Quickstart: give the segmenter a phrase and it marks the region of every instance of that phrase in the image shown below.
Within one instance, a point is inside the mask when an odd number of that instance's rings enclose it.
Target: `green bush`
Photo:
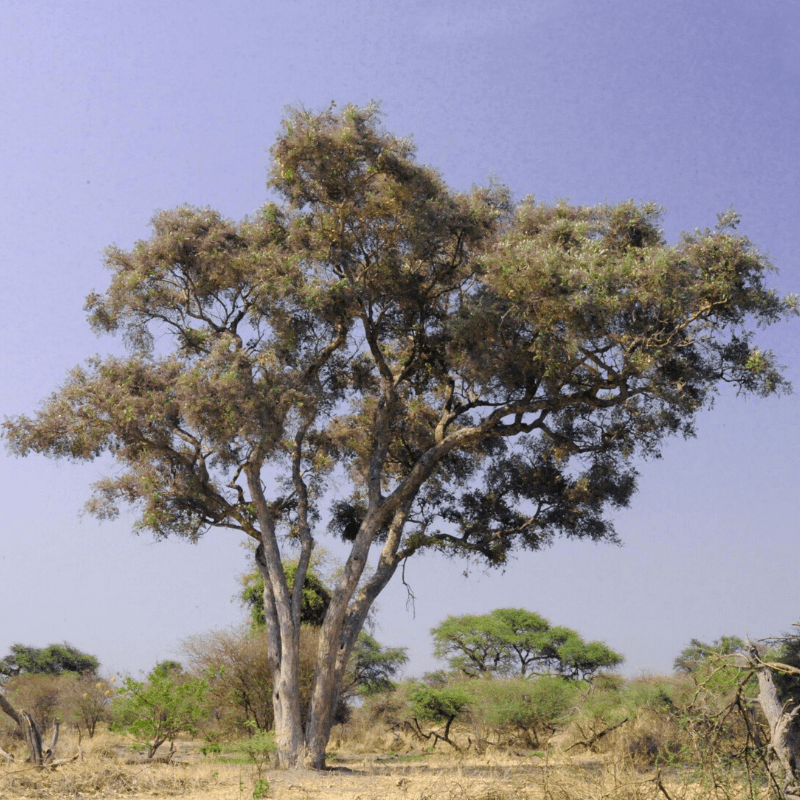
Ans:
[[[646,676],[629,681],[622,692],[622,701],[629,717],[635,718],[644,711],[653,712],[659,714],[676,713],[686,695],[686,682],[677,677],[653,676]]]
[[[445,723],[456,718],[469,701],[470,696],[464,683],[451,683],[441,687],[434,687],[423,684],[418,684],[412,687],[409,696],[414,712],[420,720]]]
[[[419,728],[418,721],[423,721],[444,724],[445,728],[441,738],[451,744],[450,731],[452,724],[464,709],[469,701],[469,695],[464,682],[455,682],[440,686],[433,686],[415,682],[407,686],[407,696],[411,706],[411,710]]]
[[[125,678],[113,705],[114,727],[130,734],[139,748],[146,750],[151,759],[160,746],[168,740],[172,745],[177,735],[183,732],[196,733],[198,724],[208,713],[207,697],[208,683],[205,679],[189,676],[173,670],[155,668],[149,675],[146,682],[137,681],[130,677]]]
[[[11,652],[0,661],[0,676],[12,677],[30,674],[59,675],[64,673],[87,674],[95,675],[99,667],[99,662],[97,658],[81,651],[68,643],[52,644],[44,648],[39,648],[17,644],[11,645]]]
[[[557,676],[540,676],[532,679],[518,678],[495,680],[476,680],[464,685],[468,698],[469,717],[477,731],[486,731],[500,742],[519,743],[532,748],[537,747],[552,734],[565,719],[578,700],[580,693],[580,686],[574,682]]]
[[[607,746],[610,742],[605,738],[607,733],[630,721],[630,713],[624,702],[625,680],[619,675],[600,674],[585,689],[580,700],[577,716],[572,720],[578,737],[574,745],[583,744],[595,752],[600,751],[601,743]]]

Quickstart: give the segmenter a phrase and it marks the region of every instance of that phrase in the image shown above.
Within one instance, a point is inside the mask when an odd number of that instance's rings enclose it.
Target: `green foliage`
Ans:
[[[179,676],[183,674],[184,670],[183,666],[180,662],[173,660],[165,660],[160,662],[153,668],[152,673],[161,676]]]
[[[411,716],[416,720],[445,726],[442,738],[451,743],[450,730],[454,723],[469,725],[476,737],[480,748],[492,739],[494,745],[518,743],[528,747],[536,747],[563,722],[579,700],[581,689],[579,683],[557,676],[537,676],[522,678],[503,678],[492,680],[453,679],[431,683],[415,681],[403,686],[403,691],[408,703]]]
[[[710,644],[701,641],[697,639],[691,639],[689,645],[681,651],[674,661],[673,668],[677,671],[689,673],[693,672],[702,666],[707,665],[710,660],[714,659],[718,661],[720,656],[725,656],[744,652],[744,643],[738,636],[722,636]]]
[[[155,668],[147,677],[146,681],[138,681],[129,676],[124,679],[113,704],[114,727],[130,734],[141,748],[147,750],[150,759],[165,741],[173,742],[179,733],[196,733],[198,724],[208,714],[207,697],[209,683],[204,679],[183,675],[174,670]]]
[[[594,747],[599,738],[605,735],[606,731],[631,719],[630,712],[624,701],[624,691],[626,684],[622,676],[605,674],[597,677],[590,685],[583,695],[579,704],[579,715],[574,721],[583,741],[589,743],[590,749]]]
[[[266,779],[258,777],[254,782],[252,796],[254,800],[259,800],[268,796],[270,785]]]
[[[600,642],[584,642],[576,631],[562,627],[553,627],[541,615],[522,609],[496,609],[485,615],[450,616],[431,631],[434,640],[436,657],[448,659],[451,668],[468,675],[524,675],[534,672],[553,672],[569,678],[590,679],[599,669],[616,667],[624,658]]]
[[[220,743],[220,734],[216,732],[206,733],[204,738],[205,744],[200,749],[201,754],[205,757],[219,755],[222,751],[222,747]]]
[[[45,674],[56,675],[66,672],[96,674],[99,667],[99,662],[96,657],[83,652],[68,643],[50,645],[44,648],[38,648],[16,644],[12,645],[10,654],[0,661],[0,676],[11,677],[23,674]]]
[[[408,662],[407,647],[385,647],[369,634],[363,631],[359,635],[351,656],[351,685],[356,693],[362,696],[368,696],[387,691],[395,687],[392,679],[396,676],[403,665]]]
[[[646,676],[629,681],[626,685],[622,694],[622,700],[629,716],[633,718],[645,711],[656,713],[676,713],[681,704],[684,685],[671,678],[662,676]]]
[[[468,695],[469,713],[473,723],[503,739],[519,735],[527,747],[538,747],[547,734],[554,732],[558,723],[562,723],[578,700],[580,689],[576,683],[560,677],[543,675],[533,678],[512,678],[497,680],[470,681],[465,687]]]
[[[800,635],[796,629],[794,632],[784,634],[778,643],[777,650],[774,657],[769,659],[800,670]],[[800,703],[800,675],[787,672],[772,671],[773,677],[781,702],[795,705]]]
[[[300,615],[301,623],[318,627],[322,624],[330,602],[330,591],[318,573],[313,569],[308,569],[303,587]],[[264,582],[260,572],[254,572],[243,576],[243,589],[240,596],[242,603],[249,611],[251,627],[255,630],[264,627],[266,623],[263,600]],[[297,567],[297,561],[285,561],[283,567],[289,591],[293,591]]]
[[[439,687],[435,687],[419,683],[410,685],[408,694],[414,714],[421,720],[442,723],[449,725],[459,715],[469,702],[470,698],[467,688],[463,683],[452,683]]]

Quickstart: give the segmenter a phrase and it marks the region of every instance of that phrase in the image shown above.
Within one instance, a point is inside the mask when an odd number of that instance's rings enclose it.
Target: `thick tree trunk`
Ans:
[[[263,494],[259,465],[248,465],[245,472],[259,522],[261,543],[256,552],[256,563],[264,581],[264,604],[270,666],[273,685],[273,704],[278,766],[285,769],[296,769],[302,762],[304,739],[299,692],[299,657],[300,623],[299,605],[295,610],[285,576],[275,528],[275,517]]]
[[[364,620],[356,626],[346,626],[348,605],[358,581],[358,577],[352,586],[343,581],[334,593],[320,633],[313,686],[306,731],[306,766],[315,769],[325,769],[325,754],[340,693],[345,670],[355,642]]]
[[[275,720],[275,735],[279,768],[294,769],[302,765],[304,746],[304,739],[298,681],[298,656],[299,646],[283,648],[280,668],[273,676],[273,705]]]
[[[346,570],[335,592],[321,632],[315,669],[315,675],[306,733],[306,765],[315,769],[325,769],[325,754],[338,704],[344,677],[353,648],[375,600],[394,574],[401,559],[398,554],[403,528],[412,502],[409,498],[395,510],[376,570],[361,588],[354,599],[369,547],[377,532],[379,521],[365,520],[347,563],[351,571]]]
[[[325,769],[325,755],[350,655],[373,603],[393,575],[400,561],[398,553],[403,528],[415,493],[389,506],[377,500],[362,524],[329,605],[320,633],[311,700],[304,730],[299,694],[299,644],[302,586],[313,545],[305,513],[305,489],[297,469],[296,486],[301,502],[298,511],[300,522],[301,557],[293,591],[288,590],[275,531],[275,519],[263,495],[258,470],[253,467],[246,470],[249,487],[255,504],[261,532],[261,543],[256,553],[256,561],[264,581],[264,603],[273,681],[273,702],[278,765],[286,770],[304,766],[316,769]],[[389,529],[376,572],[358,589],[375,535],[388,521]]]
[[[776,688],[769,669],[762,668],[758,670],[759,693],[758,700],[770,728],[769,748],[775,756],[773,772],[787,800],[800,798],[800,777],[798,773],[798,742],[795,733],[795,722],[800,712],[800,704],[787,711],[778,700]]]
[[[770,733],[768,748],[772,756],[771,768],[777,784],[786,800],[800,800],[800,776],[797,771],[800,764],[800,753],[798,740],[795,729],[797,719],[800,714],[800,704],[790,709],[781,704],[769,667],[762,662],[755,647],[750,645],[750,662],[756,669],[759,688],[758,702],[767,721]]]
[[[304,741],[299,690],[299,630],[295,631],[293,625],[281,626],[278,618],[270,574],[263,553],[260,547],[255,559],[264,580],[264,599],[268,638],[269,658],[273,690],[273,707],[278,766],[287,769],[297,768],[302,762]]]

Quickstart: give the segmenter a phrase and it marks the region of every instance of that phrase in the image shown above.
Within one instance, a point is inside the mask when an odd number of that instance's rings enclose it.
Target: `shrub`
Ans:
[[[87,733],[90,739],[94,736],[98,723],[110,719],[110,707],[114,692],[112,683],[94,675],[86,674],[81,676],[73,675],[66,675],[61,678],[62,684],[62,704],[65,717]]]
[[[464,681],[449,683],[440,687],[436,687],[416,682],[409,685],[407,691],[412,711],[416,720],[445,724],[444,734],[427,734],[425,738],[434,735],[436,739],[441,738],[452,745],[449,735],[452,724],[469,702],[470,697]]]
[[[12,677],[27,674],[35,674],[58,675],[69,672],[80,674],[90,673],[95,675],[100,664],[97,658],[80,650],[66,642],[61,644],[52,644],[44,648],[39,648],[16,644],[12,645],[10,654],[0,661],[0,676]]]
[[[475,680],[465,684],[468,700],[469,716],[478,731],[489,731],[498,741],[512,743],[520,742],[527,747],[537,747],[556,731],[558,724],[562,723],[577,700],[580,692],[579,684],[556,676],[540,676],[532,679],[518,678],[498,680]]]
[[[22,674],[11,679],[4,685],[4,689],[8,694],[12,705],[19,711],[25,710],[30,713],[39,731],[43,735],[53,724],[56,719],[60,720],[64,715],[64,681],[60,676],[53,674]]]
[[[601,674],[594,678],[581,697],[577,715],[573,720],[574,727],[579,737],[571,747],[582,744],[592,751],[597,752],[611,744],[611,740],[606,735],[632,720],[624,701],[625,680],[619,675]]]
[[[183,650],[189,656],[190,669],[194,674],[208,676],[210,688],[209,703],[210,716],[225,733],[241,736],[253,726],[259,730],[269,729],[273,724],[272,686],[267,650],[267,638],[265,630],[255,631],[242,629],[217,631],[193,637],[183,642]]]
[[[146,682],[137,681],[130,677],[125,678],[113,706],[114,726],[132,735],[138,747],[146,750],[150,759],[166,740],[173,744],[177,735],[183,732],[196,733],[198,722],[207,715],[208,709],[206,698],[209,686],[205,679],[180,674],[176,671],[156,668],[150,673]]]
[[[273,726],[272,684],[265,630],[234,629],[213,632],[193,637],[183,642],[183,650],[188,655],[191,673],[209,680],[209,715],[225,733],[239,736],[253,729],[268,730]],[[319,638],[319,629],[303,624],[300,635],[300,695],[302,708],[307,709],[310,700],[314,666]],[[342,699],[334,722],[342,722],[347,718],[348,710],[346,698]]]

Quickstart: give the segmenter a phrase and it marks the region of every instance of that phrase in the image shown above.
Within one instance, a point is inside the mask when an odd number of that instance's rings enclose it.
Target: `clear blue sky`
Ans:
[[[388,129],[415,137],[420,160],[437,168],[459,190],[496,176],[517,194],[588,203],[655,200],[668,210],[664,229],[673,242],[680,230],[711,225],[732,204],[743,216],[742,230],[770,255],[780,271],[773,284],[782,291],[800,291],[800,174],[800,3],[746,0],[540,0],[484,2],[399,1],[153,0],[5,0],[0,35],[0,235],[2,251],[0,414],[29,413],[84,357],[119,346],[90,333],[81,307],[87,292],[106,287],[102,248],[146,238],[152,212],[184,203],[213,206],[234,219],[251,213],[265,201],[268,154],[286,104],[311,107],[382,100]],[[462,563],[422,559],[405,572],[416,596],[415,615],[407,609],[405,589],[396,582],[379,600],[377,637],[388,644],[409,646],[412,675],[434,667],[428,630],[446,615],[522,605],[626,653],[626,672],[666,671],[689,638],[778,634],[800,618],[797,481],[800,464],[800,411],[796,395],[768,401],[725,396],[700,420],[697,440],[671,442],[662,460],[642,465],[641,490],[617,521],[624,547],[560,541],[548,552],[518,558],[504,573],[485,574]],[[108,672],[147,669],[161,658],[180,657],[180,639],[244,620],[233,598],[248,557],[232,532],[212,532],[197,546],[134,537],[128,519],[102,524],[80,515],[91,481],[110,465],[75,465],[0,455],[0,657],[14,641],[39,646],[64,639],[98,656]],[[778,352],[800,391],[800,321],[763,331],[762,342]]]

